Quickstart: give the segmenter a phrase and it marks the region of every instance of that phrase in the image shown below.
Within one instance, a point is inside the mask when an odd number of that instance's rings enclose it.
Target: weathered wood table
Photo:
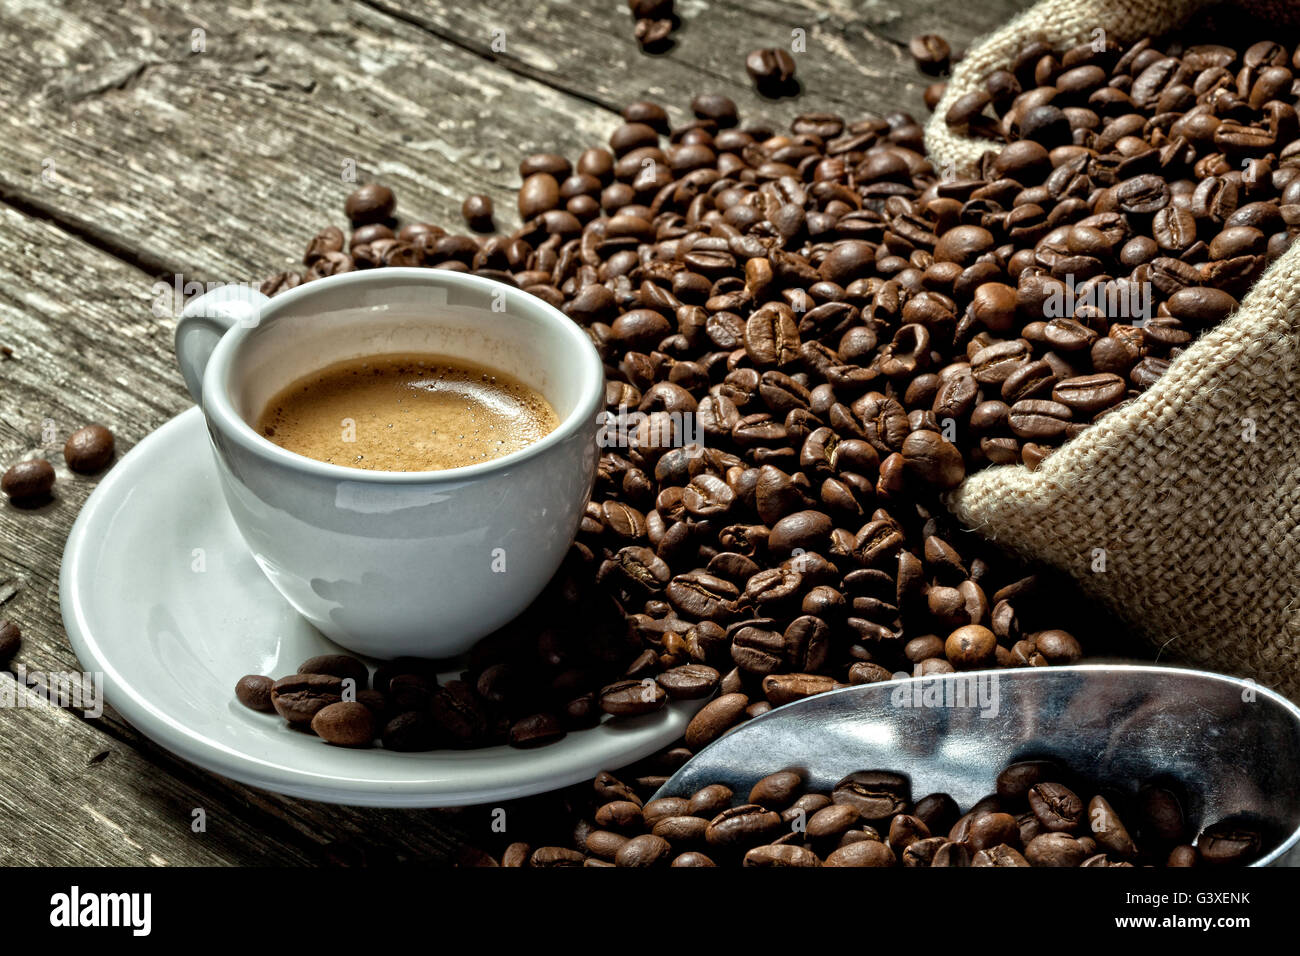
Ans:
[[[678,0],[682,22],[669,53],[650,57],[638,51],[622,0],[482,0],[473,4],[385,0],[264,0],[255,4],[65,0],[36,4],[0,1],[0,245],[0,463],[38,455],[51,457],[59,474],[54,501],[33,511],[0,504],[0,616],[20,623],[24,644],[2,681],[21,663],[30,672],[80,671],[61,624],[56,588],[64,540],[94,482],[62,467],[61,444],[72,429],[100,421],[116,432],[119,455],[191,403],[172,358],[173,318],[155,306],[172,283],[254,281],[297,263],[306,240],[326,223],[342,224],[347,171],[393,186],[403,215],[459,227],[459,201],[473,191],[493,196],[504,228],[512,226],[518,159],[533,151],[577,152],[607,139],[623,103],[652,97],[680,120],[695,92],[722,91],[740,103],[743,116],[784,124],[801,111],[880,112],[902,108],[922,117],[924,78],[914,70],[905,46],[915,32],[941,32],[959,49],[1027,4],[1027,0]],[[94,720],[75,710],[45,705],[0,710],[0,863],[191,865],[450,860],[489,825],[488,810],[384,811],[326,806],[254,791],[190,766],[149,742],[110,709]],[[749,87],[742,58],[753,47],[788,45],[800,29],[807,45],[797,58],[801,97],[762,101]],[[205,810],[206,832],[190,828],[194,809]]]

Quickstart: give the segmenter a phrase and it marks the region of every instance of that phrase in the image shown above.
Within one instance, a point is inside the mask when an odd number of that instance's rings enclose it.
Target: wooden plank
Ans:
[[[312,857],[283,836],[251,828],[245,810],[209,788],[197,788],[174,775],[164,774],[129,746],[119,745],[60,708],[17,686],[12,676],[0,670],[0,697],[23,701],[20,706],[6,707],[3,713],[4,744],[0,756],[0,865],[131,865],[160,866],[256,863],[289,865],[311,862]]]
[[[487,191],[511,220],[519,157],[544,148],[572,153],[607,136],[613,117],[599,107],[495,67],[481,58],[359,2],[270,3],[250,9],[214,2],[115,6],[86,0],[61,3],[0,8],[0,34],[23,39],[7,45],[0,100],[14,105],[0,112],[0,198],[52,216],[155,273],[231,281],[258,278],[296,263],[308,238],[326,223],[341,223],[342,201],[355,184],[344,181],[345,170],[354,166],[359,182],[375,177],[396,189],[400,214],[456,224],[464,195]],[[191,52],[194,36],[202,37],[203,52]]]
[[[881,113],[901,108],[924,120],[922,92],[931,80],[916,71],[905,46],[915,32],[941,32],[958,49],[1030,4],[1028,0],[1000,0],[968,5],[898,0],[792,0],[698,0],[676,4],[682,21],[669,52],[651,57],[640,51],[633,37],[633,21],[624,3],[547,2],[522,5],[510,0],[483,0],[475,4],[431,4],[415,0],[371,0],[375,6],[423,26],[434,35],[474,51],[520,73],[568,90],[579,90],[614,109],[641,97],[659,100],[677,120],[688,118],[689,99],[702,90],[725,93],[736,101],[745,120],[763,118],[781,127],[801,112],[833,110],[854,118],[865,111]],[[766,46],[790,48],[799,29],[807,48],[794,52],[802,95],[772,100],[756,94],[745,72],[743,59],[750,50]]]

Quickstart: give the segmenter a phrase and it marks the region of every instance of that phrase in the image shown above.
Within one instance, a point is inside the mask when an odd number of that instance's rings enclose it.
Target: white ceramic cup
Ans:
[[[556,309],[528,293],[480,277],[435,269],[385,268],[317,279],[271,298],[237,285],[211,291],[186,306],[176,330],[176,353],[187,385],[204,412],[226,501],[244,539],[274,587],[318,630],[350,650],[373,657],[452,657],[518,615],[554,576],[572,542],[593,484],[598,455],[595,439],[604,396],[603,364],[583,330]],[[293,381],[332,363],[356,357],[399,352],[440,353],[507,372],[545,396],[561,420],[555,431],[522,449],[493,461],[440,471],[390,472],[353,469],[306,458],[270,442],[252,426],[275,393]]]

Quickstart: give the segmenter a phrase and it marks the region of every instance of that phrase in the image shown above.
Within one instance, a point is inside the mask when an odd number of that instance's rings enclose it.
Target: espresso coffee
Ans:
[[[359,469],[390,471],[429,471],[460,467],[496,459],[530,445],[555,429],[559,417],[542,395],[511,376],[464,360],[433,354],[405,353],[364,357],[336,363],[293,382],[270,401],[256,424],[258,432],[286,449],[315,460]]]

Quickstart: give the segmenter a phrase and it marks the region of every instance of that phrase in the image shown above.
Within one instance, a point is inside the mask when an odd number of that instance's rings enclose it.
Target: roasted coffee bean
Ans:
[[[298,669],[298,674],[322,674],[353,681],[353,691],[366,689],[369,682],[369,670],[363,662],[349,655],[337,654],[329,654],[311,658],[303,662]]]
[[[945,643],[945,655],[950,663],[959,670],[976,669],[994,665],[997,646],[997,639],[993,632],[981,625],[971,624],[957,628],[949,635]]]
[[[1058,382],[1052,390],[1051,396],[1054,401],[1066,406],[1076,415],[1092,415],[1117,404],[1125,398],[1128,384],[1118,375],[1106,372],[1092,375],[1074,377]]]
[[[751,790],[747,803],[756,804],[772,810],[782,810],[796,799],[802,787],[803,781],[802,773],[792,770],[786,770],[767,775],[755,784]]]
[[[854,807],[866,821],[887,820],[896,813],[905,812],[910,798],[910,784],[905,776],[886,771],[859,771],[847,776],[837,783],[832,793],[832,800],[836,803],[846,804]]]
[[[529,865],[533,867],[562,867],[583,866],[585,858],[581,852],[564,847],[552,846],[544,846],[534,851],[529,860]]]
[[[701,816],[681,815],[659,818],[653,825],[653,834],[667,840],[675,846],[695,844],[703,844],[710,819]]]
[[[761,92],[779,92],[793,80],[795,72],[795,64],[793,56],[787,51],[781,48],[764,48],[752,52],[746,57],[745,66],[750,77]]]
[[[487,718],[482,705],[471,687],[463,681],[451,680],[433,694],[429,707],[429,711],[441,732],[456,746],[475,746],[481,744],[487,730]]]
[[[769,845],[749,849],[743,859],[743,866],[750,867],[817,867],[822,864],[814,852],[808,848],[795,845]]]
[[[1007,813],[995,812],[988,812],[972,815],[965,841],[973,851],[987,850],[993,847],[1018,843],[1020,839],[1020,830],[1016,819]]]
[[[733,793],[731,789],[721,784],[711,784],[701,789],[691,796],[688,807],[688,812],[693,815],[711,819],[731,804],[733,797]]]
[[[705,839],[711,847],[750,847],[771,838],[782,825],[780,814],[758,805],[747,804],[724,810],[710,821],[705,833]]]
[[[370,745],[375,735],[375,719],[371,710],[363,704],[355,701],[340,701],[323,707],[315,713],[310,722],[312,730],[327,743],[348,747],[365,747]]]
[[[473,230],[481,232],[491,232],[494,228],[493,220],[494,206],[492,199],[488,196],[481,194],[475,194],[468,197],[463,201],[461,209],[462,215],[467,225]]]
[[[990,866],[999,867],[1027,867],[1031,865],[1020,852],[1008,845],[1002,844],[979,850],[973,855],[971,863],[972,867]]]
[[[438,728],[431,716],[423,712],[408,712],[394,717],[385,725],[381,737],[384,748],[400,752],[416,752],[432,750],[438,745]]]
[[[830,867],[889,867],[897,864],[897,858],[888,845],[877,840],[862,840],[838,848],[826,857],[824,865]]]
[[[640,46],[645,49],[650,50],[656,49],[666,42],[673,29],[673,20],[669,18],[661,19],[637,19],[634,30],[634,36]]]
[[[342,701],[344,682],[338,677],[322,674],[297,674],[274,681],[271,692],[271,702],[275,711],[288,722],[296,724],[310,724],[317,712],[328,705]]]
[[[1261,848],[1261,837],[1258,831],[1237,825],[1230,821],[1224,821],[1205,828],[1198,838],[1196,846],[1198,860],[1208,865],[1217,866],[1248,864],[1259,855]]]
[[[693,750],[697,751],[719,737],[742,719],[750,700],[742,693],[723,693],[725,694],[701,708],[691,720],[684,734],[686,745]]]
[[[937,432],[926,430],[917,430],[910,433],[904,441],[901,450],[905,467],[923,481],[940,489],[950,489],[959,485],[965,475],[965,465],[960,451]]]
[[[49,495],[55,480],[55,473],[49,462],[43,459],[32,459],[12,465],[0,478],[0,490],[13,501],[24,502],[36,502]]]
[[[1064,769],[1053,761],[1032,760],[1012,763],[997,776],[996,785],[997,795],[1009,805],[1024,805],[1031,787],[1041,783],[1051,782],[1060,779],[1064,774]]]
[[[354,226],[383,222],[392,216],[396,203],[394,193],[388,187],[373,183],[362,186],[348,196],[345,203],[345,213]]]
[[[1097,843],[1112,856],[1122,859],[1129,859],[1136,855],[1137,847],[1125,826],[1104,796],[1096,795],[1087,804],[1087,819],[1092,834]]]
[[[63,450],[65,462],[70,470],[84,474],[94,474],[104,469],[112,459],[114,452],[114,436],[105,426],[94,424],[85,426],[75,431],[68,437]]]
[[[656,678],[660,686],[664,688],[668,696],[674,699],[700,699],[710,696],[718,686],[721,676],[717,670],[704,664],[686,664],[667,670]]]
[[[910,40],[908,49],[918,68],[928,74],[935,75],[945,72],[949,66],[951,55],[951,47],[943,37],[933,34],[916,35]]]
[[[1165,787],[1152,786],[1143,789],[1139,795],[1139,830],[1144,838],[1170,845],[1183,842],[1186,838],[1185,820],[1181,802],[1173,791]]]
[[[274,680],[270,677],[259,675],[246,675],[237,682],[235,690],[236,697],[244,706],[257,711],[270,713],[275,711],[271,697]],[[0,628],[0,664],[6,663],[12,655],[4,653],[4,636],[6,628],[13,627],[7,620]]]
[[[1076,829],[1083,818],[1084,805],[1074,792],[1059,783],[1044,782],[1032,785],[1026,794],[1030,808],[1044,830],[1051,832],[1068,832]]]
[[[667,696],[663,687],[653,679],[647,678],[640,680],[627,680],[608,685],[600,691],[600,707],[606,713],[622,716],[633,716],[650,713],[662,708],[666,702]]]
[[[530,748],[542,746],[563,738],[566,733],[564,726],[555,715],[548,713],[538,713],[522,718],[511,725],[508,734],[508,745],[520,748]]]
[[[632,838],[620,846],[614,857],[615,865],[622,867],[644,867],[667,866],[672,859],[672,845],[661,837],[650,834],[643,834]]]
[[[1087,850],[1074,837],[1062,832],[1048,832],[1035,837],[1026,845],[1024,855],[1032,867],[1075,867],[1080,865],[1087,856]]]

